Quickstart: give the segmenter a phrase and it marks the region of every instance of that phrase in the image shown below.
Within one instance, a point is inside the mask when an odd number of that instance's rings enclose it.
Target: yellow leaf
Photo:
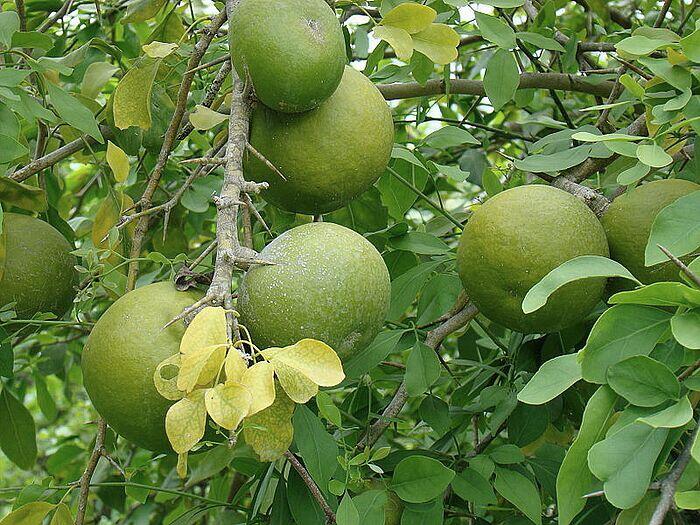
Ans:
[[[253,400],[250,391],[244,386],[240,384],[227,382],[226,384],[219,384],[212,388],[207,390],[205,397],[205,403],[207,411],[214,422],[226,429],[233,430],[237,428],[243,419],[248,413]]]
[[[273,404],[275,397],[274,374],[274,368],[270,363],[264,362],[259,362],[247,369],[241,379],[241,384],[246,387],[250,391],[252,398],[252,403],[249,412],[252,415],[268,407]]]
[[[227,335],[225,310],[220,307],[206,307],[199,312],[188,326],[182,338],[180,345],[180,353],[185,354],[207,347],[218,345],[226,345],[228,342]]]
[[[232,348],[226,356],[224,368],[227,382],[240,382],[248,367],[246,361],[240,354],[236,348]]]
[[[329,387],[338,385],[345,377],[340,359],[333,349],[328,345],[320,341],[312,339],[303,339],[295,344],[281,349],[269,349],[262,352],[264,357],[273,363],[280,362],[299,371],[310,380],[320,386]]]
[[[195,105],[195,111],[190,114],[189,119],[193,127],[197,130],[207,130],[227,120],[228,116],[213,110],[203,105]]]
[[[448,26],[444,24],[432,24],[419,33],[413,35],[413,42],[414,50],[423,54],[437,64],[448,64],[458,57],[457,47],[460,40],[458,33]]]
[[[106,156],[107,162],[112,171],[117,182],[124,182],[128,177],[130,168],[129,159],[125,152],[111,141],[108,141]]]
[[[298,370],[279,361],[273,361],[272,364],[280,384],[287,394],[294,402],[302,404],[306,402],[318,393],[318,385],[313,382]]]
[[[382,25],[377,25],[373,31],[373,36],[378,39],[387,41],[396,53],[396,55],[400,60],[409,61],[413,53],[413,42],[410,34],[405,30],[398,27]]]
[[[142,46],[143,51],[151,58],[164,58],[171,54],[179,47],[177,43],[166,43],[157,41],[153,41],[150,43]]]
[[[273,461],[281,457],[291,444],[293,436],[293,427],[291,421],[295,405],[282,391],[278,390],[274,403],[264,410],[245,419],[243,432],[246,443],[251,446],[258,455],[261,461]]]
[[[55,505],[44,501],[35,501],[24,505],[15,510],[0,520],[0,525],[30,525],[41,524],[46,515],[53,509]]]
[[[437,13],[434,9],[421,4],[408,2],[401,4],[390,10],[382,20],[382,25],[391,26],[402,29],[411,34],[417,33],[427,28],[436,17]]]
[[[180,369],[177,380],[177,388],[186,392],[190,392],[198,385],[206,385],[216,378],[223,363],[226,350],[224,346],[217,345],[195,349],[185,354],[181,354]]]
[[[183,452],[185,453],[178,454],[178,458],[177,462],[176,471],[180,479],[186,479],[188,466],[187,467],[188,459],[188,452]]]
[[[179,454],[187,452],[199,442],[204,435],[207,415],[203,390],[196,390],[170,407],[166,415],[165,422],[166,433],[174,451]]]
[[[120,129],[125,129],[131,126],[137,126],[146,130],[151,127],[151,94],[154,81],[161,60],[144,57],[135,64],[122,78],[115,89],[113,96],[113,110],[115,125]]]
[[[55,512],[51,520],[50,525],[73,525],[74,521],[72,515],[68,506],[64,503],[60,503],[57,507]]]
[[[154,382],[156,389],[160,395],[169,400],[177,400],[181,399],[185,396],[184,392],[178,389],[177,384],[177,379],[180,368],[181,355],[176,354],[161,362],[156,368],[154,375]]]

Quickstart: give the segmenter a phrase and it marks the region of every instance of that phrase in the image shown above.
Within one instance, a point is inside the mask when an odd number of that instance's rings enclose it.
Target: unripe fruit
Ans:
[[[614,200],[601,219],[610,247],[611,257],[622,264],[636,277],[645,284],[662,281],[680,281],[678,268],[670,261],[649,267],[645,267],[645,250],[654,220],[661,210],[681,197],[700,189],[700,185],[689,181],[678,179],[665,179],[644,184]]]
[[[75,296],[76,274],[75,267],[77,259],[70,253],[74,248],[63,236],[60,232],[47,223],[30,216],[11,213],[5,213],[3,222],[4,252],[4,261],[0,258],[0,306],[16,301],[15,311],[20,319],[30,318],[38,312],[51,312],[60,317],[68,311]]]
[[[269,160],[285,177],[286,181],[251,153],[245,156],[245,171],[247,179],[271,184],[262,195],[269,202],[285,210],[307,214],[325,213],[338,209],[368,189],[384,172],[389,161],[394,140],[393,122],[390,110],[380,92],[362,73],[347,66],[341,83],[335,93],[317,109],[303,114],[289,115],[277,113],[259,105],[254,112],[251,123],[251,144]]]
[[[316,107],[333,93],[340,82],[346,60],[345,43],[341,27],[333,11],[324,0],[242,0],[235,10],[229,31],[231,53],[234,65],[240,77],[251,80],[257,97],[263,104],[276,111],[291,113],[307,111]]]
[[[384,261],[372,244],[352,230],[332,223],[309,223],[289,230],[270,243],[261,253],[261,257],[275,263],[275,266],[255,266],[247,272],[239,288],[238,309],[241,315],[241,321],[250,332],[253,341],[259,348],[280,347],[293,344],[304,338],[313,338],[329,344],[344,361],[370,343],[381,328],[388,310],[390,297],[390,277]]]
[[[172,403],[157,392],[153,378],[156,367],[164,360],[177,353],[184,330],[184,323],[178,322],[165,329],[166,324],[202,296],[196,291],[178,292],[171,282],[162,282],[139,288],[126,294],[109,307],[94,326],[82,353],[82,367],[85,388],[96,410],[118,434],[144,448],[156,451],[171,450],[165,431],[165,414]]]
[[[602,227],[593,213],[577,198],[561,190],[543,185],[528,185],[511,189],[498,194],[477,209],[467,223],[460,241],[457,257],[457,267],[468,296],[486,317],[506,327],[525,333],[541,333],[558,331],[583,319],[595,306],[602,296],[606,279],[596,278],[575,281],[565,285],[553,294],[544,307],[526,316],[522,310],[522,302],[527,292],[548,273],[564,262],[581,255],[608,255],[607,241]]]

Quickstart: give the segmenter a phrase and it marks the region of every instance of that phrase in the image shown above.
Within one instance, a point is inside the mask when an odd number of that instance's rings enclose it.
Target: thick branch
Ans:
[[[518,89],[530,89],[537,88],[576,92],[608,97],[613,88],[613,83],[609,81],[593,83],[585,78],[561,73],[521,73],[520,82]],[[377,86],[387,100],[410,98],[445,94],[448,87],[443,79],[433,79],[422,85],[418,83],[398,83],[386,84]],[[454,79],[449,82],[449,94],[462,94],[486,96],[483,81],[462,79]]]
[[[357,448],[371,447],[375,443],[390,424],[392,419],[397,416],[405,404],[408,398],[405,381],[403,381],[400,385],[391,401],[385,408],[380,417],[370,428],[367,433],[358,443]],[[473,304],[469,303],[452,317],[428,333],[426,337],[425,344],[436,351],[444,339],[454,332],[464,327],[478,314],[478,310]]]

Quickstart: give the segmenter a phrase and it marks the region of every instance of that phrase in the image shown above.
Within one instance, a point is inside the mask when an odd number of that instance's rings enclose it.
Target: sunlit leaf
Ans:
[[[258,455],[261,461],[274,461],[283,455],[293,441],[293,426],[291,421],[295,405],[285,394],[281,389],[277,389],[274,403],[263,410],[245,419],[243,432],[246,443],[250,445]]]
[[[174,451],[180,454],[187,452],[195,445],[199,442],[204,435],[206,423],[206,418],[207,412],[204,399],[204,390],[196,390],[186,397],[173,404],[168,410],[165,421],[166,433]]]
[[[312,339],[303,339],[295,344],[278,350],[273,354],[263,350],[262,354],[272,363],[281,362],[288,366],[296,369],[317,385],[326,387],[337,386],[345,377],[340,359],[334,350],[326,344],[320,341]]]
[[[383,19],[382,24],[387,26],[391,26],[402,29],[411,34],[417,33],[427,28],[435,19],[437,15],[436,11],[430,7],[418,3],[410,2],[400,4],[389,11]]]
[[[154,80],[160,64],[160,59],[153,59],[148,56],[137,62],[124,76],[116,87],[113,97],[113,109],[115,125],[120,129],[125,129],[131,126],[137,126],[145,130],[151,128],[151,96]]]
[[[413,53],[413,41],[410,34],[405,30],[401,28],[387,25],[377,25],[373,30],[373,36],[378,39],[387,41],[396,53],[396,55],[400,60],[409,61]]]
[[[8,514],[0,521],[0,525],[37,525],[41,524],[46,516],[56,505],[43,501],[33,501],[22,506]]]
[[[177,400],[181,399],[185,396],[185,392],[177,388],[177,380],[180,368],[180,362],[181,358],[180,354],[176,354],[159,363],[154,373],[154,382],[156,389],[160,395],[170,400]]]
[[[246,361],[236,348],[232,348],[227,354],[224,365],[224,369],[227,381],[240,382],[248,367]]]
[[[128,177],[130,168],[129,159],[125,152],[111,141],[108,141],[106,156],[107,163],[112,171],[117,182],[124,182]]]
[[[273,360],[272,365],[282,387],[290,398],[297,403],[303,404],[310,400],[318,391],[318,385],[312,381],[297,369],[287,365],[283,362]]]
[[[208,414],[217,424],[229,430],[233,430],[237,428],[243,419],[249,412],[252,401],[252,397],[250,391],[243,385],[236,383],[227,382],[226,384],[219,384],[206,391],[205,398],[205,403]]]
[[[190,122],[196,130],[207,130],[212,128],[228,119],[228,116],[213,110],[205,106],[199,104],[195,106],[195,111],[192,112],[189,117]]]
[[[437,64],[447,64],[455,60],[458,56],[457,46],[459,45],[460,38],[458,33],[450,27],[444,24],[432,24],[418,33],[412,35],[414,50],[423,54]]]
[[[166,43],[157,41],[153,41],[148,44],[142,46],[143,51],[151,58],[164,58],[168,56],[174,52],[179,46],[175,43]]]
[[[250,407],[249,414],[254,414],[272,405],[275,399],[274,370],[273,366],[269,363],[265,362],[259,362],[247,369],[240,380],[241,384],[249,390],[252,396],[252,403]]]

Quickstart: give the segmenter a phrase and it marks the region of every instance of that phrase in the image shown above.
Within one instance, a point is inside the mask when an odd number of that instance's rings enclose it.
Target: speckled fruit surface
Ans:
[[[316,107],[334,92],[340,81],[346,61],[345,43],[341,27],[333,11],[324,0],[242,0],[235,10],[229,31],[231,51],[234,65],[241,78],[249,77],[255,89],[256,96],[263,104],[276,111],[291,113],[307,111]]]
[[[347,66],[342,82],[334,94],[317,109],[303,114],[293,115],[279,114],[259,105],[254,112],[251,124],[251,144],[276,166],[285,177],[286,182],[254,156],[247,154],[245,158],[246,179],[259,182],[266,181],[271,187],[261,195],[269,202],[285,210],[307,214],[327,213],[341,207],[366,190],[382,175],[389,161],[394,141],[394,130],[391,112],[380,92],[362,73]]]
[[[529,185],[510,189],[498,194],[477,209],[467,223],[460,241],[457,257],[458,270],[468,296],[486,317],[502,325],[524,333],[542,333],[558,331],[583,319],[595,306],[602,296],[606,280],[598,278],[576,281],[563,286],[550,297],[546,305],[537,311],[527,315],[522,312],[522,301],[529,289],[560,264],[580,255],[608,255],[608,247],[603,228],[595,216],[581,200],[561,190],[543,185]]]
[[[614,200],[601,220],[609,242],[611,257],[625,266],[636,277],[645,284],[662,281],[680,281],[678,269],[671,261],[645,268],[645,250],[654,220],[661,210],[679,198],[700,189],[700,185],[685,180],[675,179],[665,179],[644,184]]]
[[[70,253],[74,248],[61,233],[49,224],[34,217],[11,213],[4,213],[3,230],[5,252],[4,265],[0,274],[0,306],[13,302],[17,302],[15,309],[19,318],[23,319],[30,318],[38,312],[51,312],[60,317],[68,311],[75,296],[76,274],[75,267],[77,259]]]
[[[158,364],[179,351],[179,346],[184,330],[184,324],[179,322],[166,329],[162,328],[186,307],[202,297],[197,291],[178,292],[170,282],[161,282],[142,287],[128,293],[116,301],[100,318],[93,328],[82,353],[82,366],[85,388],[96,410],[118,434],[144,448],[156,451],[171,450],[166,436],[164,420],[167,410],[173,402],[161,397],[154,386],[153,375]]]
[[[271,266],[257,266],[247,272],[239,288],[238,309],[241,315],[241,321],[250,331],[253,342],[261,349],[291,345],[304,338],[315,338],[331,346],[344,361],[371,342],[381,328],[388,310],[390,298],[390,277],[384,261],[372,244],[354,231],[333,223],[309,223],[289,230],[274,240],[261,252],[261,256],[278,264]]]

